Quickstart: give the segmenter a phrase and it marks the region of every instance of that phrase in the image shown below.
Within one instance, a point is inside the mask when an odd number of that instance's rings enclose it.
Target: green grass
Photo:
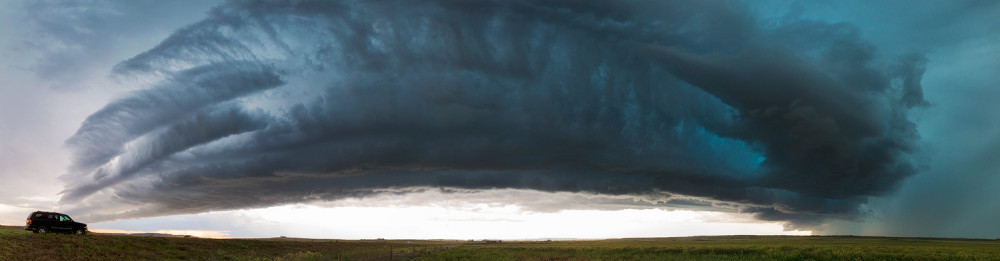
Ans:
[[[62,234],[34,234],[19,227],[0,227],[0,260],[341,260],[388,260],[391,246],[394,260],[405,260],[440,249],[453,248],[459,245],[460,241],[398,241],[391,240],[383,241],[328,240],[281,238],[259,239],[209,239],[90,234],[85,236]]]
[[[1000,260],[1000,241],[989,240],[929,239],[904,238],[813,236],[722,236],[718,237],[702,237],[581,241],[535,242],[519,242],[485,245],[469,245],[447,251],[432,253],[419,257],[415,260]]]
[[[735,236],[540,242],[536,241],[505,242],[501,244],[483,244],[454,241],[363,241],[296,239],[215,239],[98,235],[33,234],[18,227],[0,227],[0,260],[388,260],[391,246],[394,260],[1000,260],[1000,240],[980,240],[825,236]]]

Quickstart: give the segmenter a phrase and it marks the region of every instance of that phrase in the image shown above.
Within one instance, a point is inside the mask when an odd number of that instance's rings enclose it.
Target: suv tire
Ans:
[[[73,233],[75,235],[86,235],[87,233],[87,231],[85,230],[74,230]]]
[[[48,232],[47,228],[43,227],[39,227],[35,232],[35,233],[44,234]]]

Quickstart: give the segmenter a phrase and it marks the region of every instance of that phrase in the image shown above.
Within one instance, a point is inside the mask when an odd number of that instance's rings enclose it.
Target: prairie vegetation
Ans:
[[[1,227],[0,232],[0,260],[338,260],[1000,260],[1000,240],[985,240],[832,236],[734,236],[634,239],[556,241],[506,241],[494,244],[458,241],[415,240],[325,240],[280,238],[258,239],[216,239],[105,235],[95,234],[83,236],[58,234],[33,234],[18,227]]]
[[[367,241],[283,238],[251,239],[217,239],[90,234],[84,236],[63,234],[34,234],[19,227],[0,227],[0,260],[390,260],[407,260],[424,253],[444,250],[458,246],[462,241],[406,240],[371,240]]]
[[[979,240],[834,236],[833,236],[712,236],[706,237],[598,240],[588,241],[520,242],[498,244],[471,245],[442,252],[431,253],[415,258],[419,260],[1000,260],[1000,240]]]

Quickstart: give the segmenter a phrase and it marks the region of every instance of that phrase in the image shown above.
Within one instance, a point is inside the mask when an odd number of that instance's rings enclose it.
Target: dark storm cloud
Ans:
[[[858,25],[858,32],[878,48],[875,57],[900,56],[896,61],[887,61],[891,73],[899,75],[889,83],[902,91],[902,105],[919,107],[928,104],[924,109],[912,110],[911,115],[921,123],[917,127],[923,137],[921,141],[921,171],[901,183],[897,191],[881,197],[869,197],[869,202],[862,204],[863,222],[826,221],[821,228],[810,229],[815,233],[830,234],[997,238],[1000,232],[994,221],[1000,214],[1000,207],[980,199],[996,197],[1000,176],[995,161],[996,151],[998,132],[996,120],[997,103],[993,102],[1000,94],[996,86],[1000,79],[995,74],[1000,68],[996,55],[1000,50],[1000,1],[905,1],[891,0],[878,2],[864,1],[798,1],[793,15],[784,15],[779,5],[790,5],[779,0],[772,6],[757,0],[752,4],[780,20],[787,16]],[[920,55],[907,54],[915,51]]]
[[[898,58],[880,56],[877,49],[862,40],[853,26],[792,19],[764,27],[739,4],[713,1],[632,1],[594,2],[558,1],[414,1],[403,4],[365,1],[240,1],[215,8],[206,20],[181,29],[157,46],[116,66],[115,74],[166,79],[150,88],[114,102],[91,116],[68,142],[77,152],[63,201],[105,196],[135,207],[121,213],[91,212],[107,219],[265,206],[308,200],[370,195],[385,188],[446,187],[473,189],[512,188],[618,195],[688,196],[712,200],[772,220],[787,220],[806,227],[828,217],[855,219],[867,196],[886,194],[917,169],[908,156],[917,149],[915,125],[904,116],[909,109],[926,104],[919,84],[925,60],[916,54]]]
[[[137,91],[129,97],[113,101],[87,118],[83,125],[66,143],[76,150],[74,165],[70,171],[85,171],[97,168],[118,156],[128,152],[124,145],[165,127],[164,123],[190,121],[197,112],[205,113],[217,107],[217,103],[280,85],[281,81],[273,69],[235,63],[219,63],[186,70],[150,90]],[[175,133],[177,139],[182,139],[191,134],[199,133]],[[179,151],[172,151],[167,154],[157,155],[157,159]],[[146,150],[145,146],[133,149]],[[166,144],[173,143],[167,140]]]

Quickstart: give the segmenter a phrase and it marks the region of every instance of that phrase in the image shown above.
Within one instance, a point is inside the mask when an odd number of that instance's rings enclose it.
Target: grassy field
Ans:
[[[834,236],[717,236],[713,237],[700,237],[579,241],[537,242],[519,242],[485,245],[472,245],[447,251],[432,253],[418,257],[417,260],[1000,260],[1000,240],[990,240],[928,239]]]
[[[457,241],[411,240],[383,240],[375,241],[298,239],[294,238],[246,239],[215,239],[110,235],[92,234],[83,236],[63,234],[34,234],[19,227],[0,227],[0,260],[389,260],[392,250],[392,260],[408,260],[420,255],[436,251],[444,251],[458,246],[465,242]]]
[[[390,246],[393,260],[1000,260],[1000,240],[980,240],[856,237],[812,236],[736,236],[576,241],[526,241],[516,242],[505,241],[501,244],[484,244],[455,241],[409,241],[403,240],[361,241],[296,239],[214,239],[103,235],[80,236],[57,234],[38,235],[23,230],[19,227],[1,227],[0,232],[0,260],[257,260],[390,260]]]

